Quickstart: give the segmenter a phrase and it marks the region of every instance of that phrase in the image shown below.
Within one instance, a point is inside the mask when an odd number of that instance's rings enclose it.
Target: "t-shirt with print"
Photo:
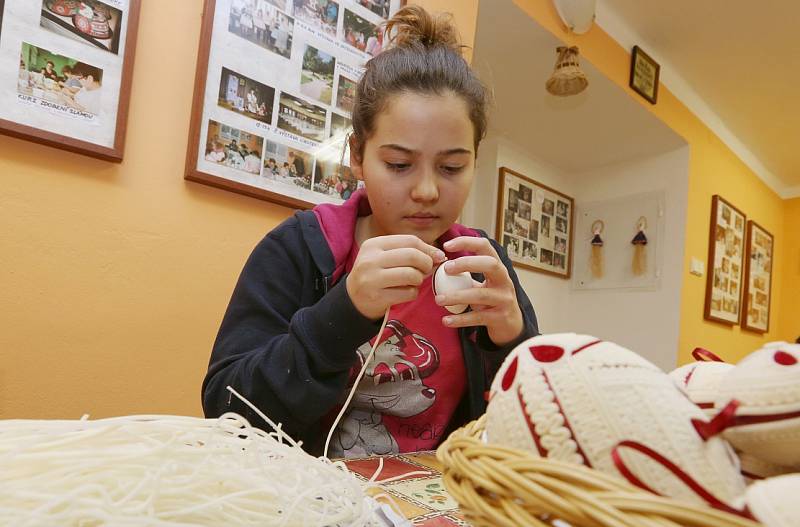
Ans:
[[[450,313],[435,303],[430,276],[425,278],[415,301],[391,306],[389,319],[380,344],[361,381],[348,410],[343,417],[334,434],[329,455],[333,457],[351,457],[434,449],[443,439],[444,432],[466,388],[466,374],[458,331],[444,326],[441,322],[443,316]],[[351,384],[371,349],[375,339],[371,339],[356,350],[360,361],[351,373]],[[346,263],[346,272],[352,269],[358,249],[355,243]]]

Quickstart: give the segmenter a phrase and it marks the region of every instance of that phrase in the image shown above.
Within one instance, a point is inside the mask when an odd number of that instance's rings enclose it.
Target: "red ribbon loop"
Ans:
[[[696,347],[692,352],[692,355],[695,360],[703,362],[726,362],[711,351],[705,349],[700,347]]]
[[[736,418],[735,413],[740,403],[734,399],[729,402],[721,411],[708,422],[698,419],[693,419],[690,421],[704,442],[721,433],[728,428],[736,425]]]
[[[754,518],[747,508],[741,510],[733,508],[712,494],[678,466],[667,458],[654,450],[636,441],[624,440],[619,443],[613,448],[611,453],[612,459],[617,469],[630,483],[654,494],[660,495],[634,475],[626,465],[620,454],[619,450],[626,447],[637,451],[661,465],[673,474],[704,501],[714,508],[749,519],[754,520]]]

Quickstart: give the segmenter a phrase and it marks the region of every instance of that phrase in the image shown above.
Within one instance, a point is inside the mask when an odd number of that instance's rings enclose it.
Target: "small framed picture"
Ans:
[[[745,256],[745,277],[744,281],[742,328],[751,331],[759,333],[766,333],[769,329],[771,294],[771,283],[774,240],[772,235],[757,223],[751,220],[747,224],[747,232]]]
[[[185,179],[295,208],[310,208],[322,202],[338,203],[348,198],[359,186],[350,169],[346,138],[352,127],[351,119],[356,85],[368,60],[382,51],[384,43],[383,22],[404,4],[404,0],[205,0],[185,171]]]
[[[745,249],[745,229],[746,217],[741,211],[718,195],[712,197],[708,258],[708,270],[704,314],[704,318],[727,325],[735,325],[739,323],[742,311],[741,299]]]
[[[571,273],[574,206],[574,200],[570,197],[508,168],[502,167],[499,171],[499,185],[496,238],[504,247],[514,265],[520,267],[568,279]]]
[[[637,46],[634,46],[632,53],[630,73],[629,86],[652,104],[656,104],[657,100],[660,69],[660,65]]]
[[[0,95],[0,133],[110,161],[121,162],[123,155],[137,31],[141,0],[0,0],[0,78],[4,79]]]

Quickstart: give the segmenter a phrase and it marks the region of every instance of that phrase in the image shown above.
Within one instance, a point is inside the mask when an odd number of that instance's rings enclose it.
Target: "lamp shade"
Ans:
[[[595,12],[596,0],[553,0],[554,4],[561,19],[571,31],[577,34],[581,34],[587,32],[591,27],[595,18]]]

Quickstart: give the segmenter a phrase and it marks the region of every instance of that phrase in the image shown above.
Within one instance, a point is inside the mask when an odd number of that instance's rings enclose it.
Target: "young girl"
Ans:
[[[387,23],[387,32],[394,35],[391,47],[370,60],[357,87],[350,144],[352,173],[365,185],[340,206],[324,205],[297,213],[267,235],[255,249],[245,265],[220,328],[202,390],[204,411],[209,417],[235,410],[260,425],[258,418],[225,389],[231,384],[313,454],[322,452],[326,436],[344,402],[384,320],[389,319],[366,373],[334,434],[329,456],[336,457],[434,449],[450,431],[484,413],[486,392],[499,365],[515,344],[538,333],[535,314],[502,248],[482,232],[455,223],[471,188],[478,145],[486,130],[486,91],[460,54],[449,18],[433,18],[419,6],[406,6]],[[476,280],[473,289],[435,296],[430,275],[440,263],[450,275],[468,271]],[[443,307],[467,303],[472,309],[455,315]]]

